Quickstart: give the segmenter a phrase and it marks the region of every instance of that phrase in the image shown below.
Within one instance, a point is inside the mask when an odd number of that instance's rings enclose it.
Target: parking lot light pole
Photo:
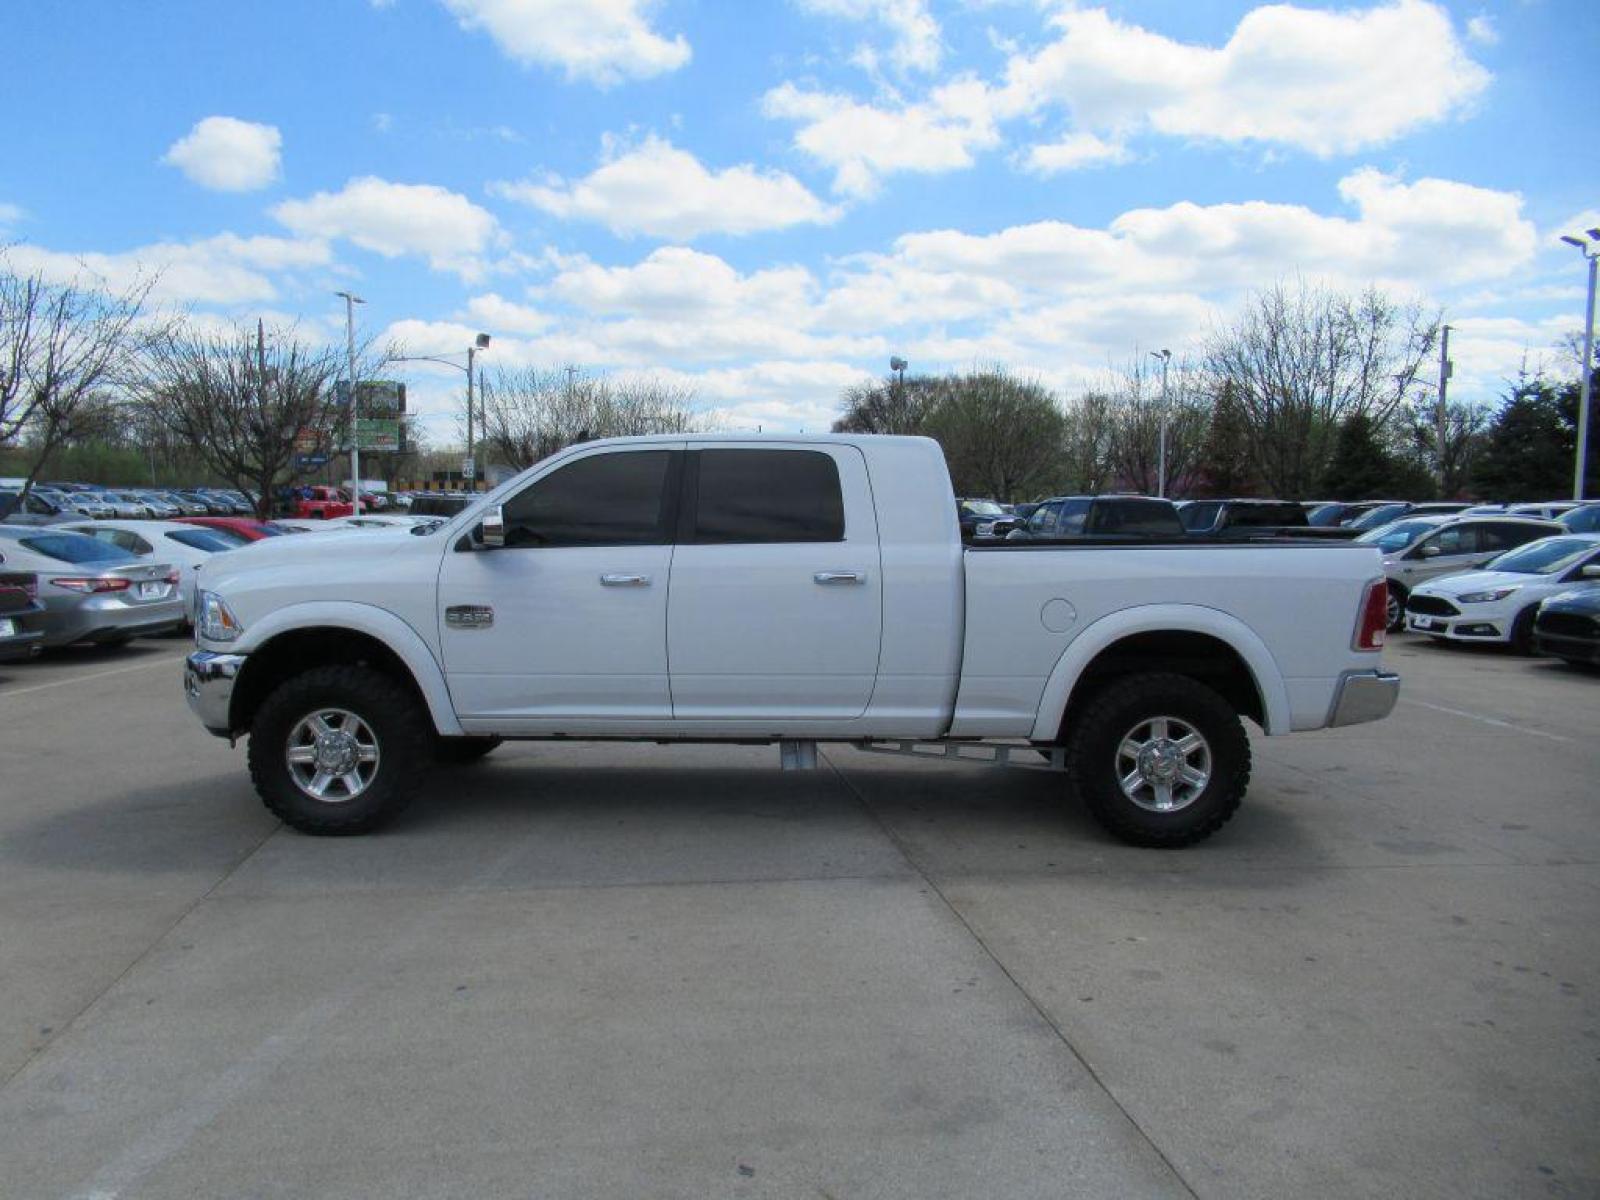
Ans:
[[[1584,499],[1590,418],[1596,290],[1597,261],[1600,257],[1600,226],[1585,231],[1586,237],[1563,235],[1561,240],[1579,249],[1587,261],[1587,299],[1578,420],[1576,459],[1574,473],[1574,500],[1580,502]]]
[[[1162,360],[1162,383],[1159,418],[1157,496],[1165,498],[1167,429],[1169,400],[1168,389],[1168,372],[1171,355],[1170,348],[1150,352],[1152,356]]]
[[[353,514],[359,516],[361,512],[361,484],[359,444],[358,406],[356,384],[356,362],[353,305],[365,303],[363,299],[348,292],[341,291],[335,294],[345,299],[347,311],[348,400],[351,437],[351,467],[353,479],[352,497]]]
[[[430,362],[465,371],[467,378],[467,434],[466,457],[470,461],[473,457],[473,429],[475,398],[475,357],[478,352],[489,349],[491,342],[491,335],[479,331],[475,336],[473,344],[467,348],[467,363],[465,367],[460,363],[441,356],[396,356],[390,361],[399,362]],[[479,474],[474,463],[472,490],[476,491],[476,481]]]

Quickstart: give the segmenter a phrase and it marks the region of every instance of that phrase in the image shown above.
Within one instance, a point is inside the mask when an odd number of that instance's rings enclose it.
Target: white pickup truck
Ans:
[[[368,831],[401,809],[432,764],[471,761],[508,738],[780,743],[784,766],[814,766],[817,741],[849,742],[868,749],[1016,763],[1061,771],[1102,824],[1119,837],[1143,845],[1187,845],[1216,831],[1238,807],[1250,774],[1244,717],[1272,735],[1380,719],[1394,707],[1400,679],[1378,668],[1386,621],[1384,573],[1374,547],[1344,543],[1022,542],[963,547],[947,468],[937,443],[919,438],[856,436],[765,438],[684,435],[596,441],[572,447],[532,467],[432,532],[351,532],[266,539],[200,570],[196,651],[185,663],[185,693],[205,727],[229,739],[248,733],[250,774],[269,809],[301,831],[326,834]]]

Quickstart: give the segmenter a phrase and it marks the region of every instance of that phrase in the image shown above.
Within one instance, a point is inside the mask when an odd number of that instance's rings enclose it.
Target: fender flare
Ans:
[[[1054,741],[1076,684],[1087,667],[1106,648],[1131,635],[1152,632],[1190,632],[1208,635],[1226,644],[1240,656],[1253,679],[1262,703],[1265,731],[1270,734],[1285,732],[1290,728],[1290,706],[1286,684],[1271,653],[1261,638],[1238,618],[1220,610],[1197,605],[1161,604],[1135,607],[1114,612],[1091,624],[1063,650],[1045,685],[1036,721],[1030,736],[1035,741]]]
[[[464,733],[456,716],[444,673],[432,650],[409,624],[388,610],[373,605],[346,601],[310,601],[277,608],[247,629],[244,639],[231,649],[247,657],[279,635],[310,628],[342,628],[369,635],[388,647],[408,669],[427,705],[435,729],[441,736],[459,736]]]

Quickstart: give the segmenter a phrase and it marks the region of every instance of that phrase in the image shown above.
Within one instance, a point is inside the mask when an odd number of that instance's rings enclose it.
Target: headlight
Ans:
[[[994,528],[994,522],[979,522],[976,526],[976,533],[981,536],[992,535]]]
[[[202,591],[198,601],[196,627],[200,637],[205,640],[220,642],[234,641],[243,631],[242,625],[220,596],[213,592]]]
[[[1461,602],[1466,603],[1492,602],[1501,600],[1520,589],[1517,585],[1483,591],[1463,594],[1458,597]]]

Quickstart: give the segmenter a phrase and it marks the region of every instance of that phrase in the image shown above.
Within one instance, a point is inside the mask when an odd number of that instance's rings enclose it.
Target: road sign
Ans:
[[[295,470],[300,471],[316,469],[326,465],[329,460],[328,454],[311,453],[307,454],[296,454],[293,459],[293,466]]]
[[[462,475],[469,480],[475,478],[475,459],[469,456],[464,458],[462,462]]]

